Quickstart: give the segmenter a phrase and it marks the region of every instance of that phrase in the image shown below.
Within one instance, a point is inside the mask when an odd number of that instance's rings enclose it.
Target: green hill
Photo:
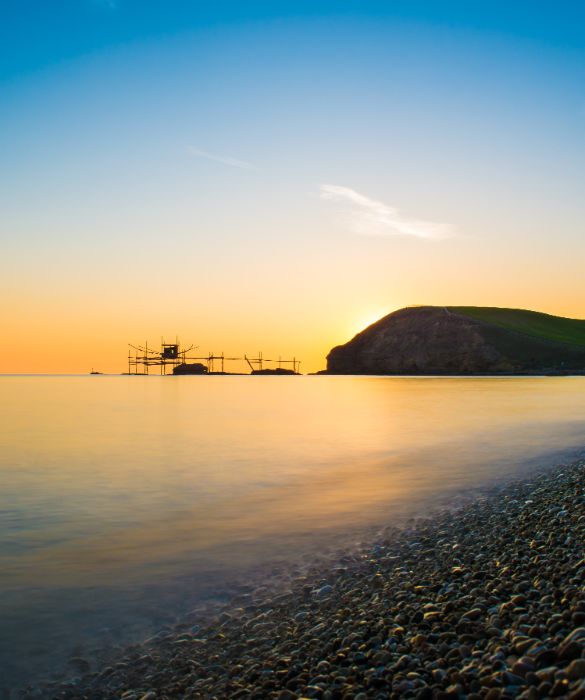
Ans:
[[[585,346],[585,320],[581,320],[555,316],[529,310],[492,307],[478,307],[459,306],[446,308],[451,312],[530,336],[556,342],[572,345]]]
[[[359,333],[351,341],[332,349],[327,358],[327,373],[342,374],[552,374],[585,373],[585,321],[565,318],[532,311],[490,307],[438,307],[424,306],[401,309],[386,316]]]

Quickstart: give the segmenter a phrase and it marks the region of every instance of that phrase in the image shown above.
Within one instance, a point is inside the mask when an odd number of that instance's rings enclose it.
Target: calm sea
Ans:
[[[0,376],[0,686],[13,687],[42,676],[75,671],[69,657],[99,658],[100,652],[150,635],[205,599],[227,597],[250,577],[304,562],[344,543],[351,544],[367,529],[427,512],[467,491],[558,459],[585,446],[585,378],[485,378],[249,377]]]

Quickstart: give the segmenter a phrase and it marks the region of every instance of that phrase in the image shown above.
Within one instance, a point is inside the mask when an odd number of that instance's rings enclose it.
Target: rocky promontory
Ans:
[[[327,357],[327,374],[451,374],[455,375],[492,374],[579,373],[585,372],[585,321],[564,318],[530,311],[481,307],[444,307],[423,306],[405,308],[387,315],[358,334],[346,344],[333,348]]]

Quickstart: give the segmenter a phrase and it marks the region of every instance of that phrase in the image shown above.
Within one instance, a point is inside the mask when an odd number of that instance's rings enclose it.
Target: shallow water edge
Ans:
[[[127,697],[131,700],[153,692],[152,698],[174,697],[173,693],[192,690],[190,697],[228,697],[243,689],[253,697],[347,697],[321,679],[314,687],[297,670],[295,682],[277,683],[271,675],[233,678],[232,667],[237,661],[245,666],[272,665],[297,653],[305,667],[310,659],[318,678],[338,661],[346,640],[357,632],[368,649],[380,683],[364,685],[362,676],[344,692],[365,692],[365,697],[375,697],[383,687],[388,693],[397,684],[401,692],[419,691],[437,677],[444,678],[435,662],[443,654],[463,650],[457,658],[469,665],[469,659],[501,654],[498,644],[508,653],[510,683],[525,684],[526,669],[519,675],[512,670],[522,654],[514,650],[530,631],[534,653],[564,669],[585,650],[585,635],[567,652],[563,640],[585,621],[585,601],[573,578],[585,576],[585,561],[581,535],[585,535],[585,462],[582,454],[578,460],[532,471],[521,477],[461,493],[426,517],[416,517],[388,527],[363,529],[354,539],[308,560],[287,566],[253,571],[235,585],[241,587],[229,600],[208,600],[147,640],[122,650],[112,650],[90,674],[72,676],[67,683],[45,683],[23,698],[34,696],[76,698],[88,693],[94,698]],[[387,674],[388,663],[414,653],[414,658],[430,656],[424,663],[435,664],[423,674],[417,661],[409,681],[400,664]],[[372,628],[372,607],[395,642],[382,644]],[[529,616],[522,606],[545,597],[548,623],[539,610]],[[178,660],[198,659],[188,672],[173,670]],[[526,646],[523,666],[539,671]],[[310,649],[316,638],[320,646],[332,643],[331,654]],[[562,589],[569,618],[556,596],[546,591]],[[76,658],[78,670],[89,671],[89,661]],[[527,525],[540,527],[527,542]],[[543,557],[554,535],[554,551]],[[457,617],[447,624],[448,612],[457,610]],[[280,638],[283,628],[290,643],[283,645]],[[502,628],[504,624],[514,626],[516,636]],[[500,676],[494,675],[494,687],[501,688]],[[381,591],[393,594],[385,603]],[[441,648],[431,652],[441,639],[445,640]],[[350,645],[347,654],[358,652]],[[334,623],[343,623],[343,633]],[[211,661],[219,654],[223,661]],[[367,663],[360,657],[359,668]]]

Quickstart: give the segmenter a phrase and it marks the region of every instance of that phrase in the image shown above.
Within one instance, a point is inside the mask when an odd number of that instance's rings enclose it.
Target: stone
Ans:
[[[567,668],[566,671],[568,678],[572,680],[585,679],[585,658],[580,658],[572,661]]]

